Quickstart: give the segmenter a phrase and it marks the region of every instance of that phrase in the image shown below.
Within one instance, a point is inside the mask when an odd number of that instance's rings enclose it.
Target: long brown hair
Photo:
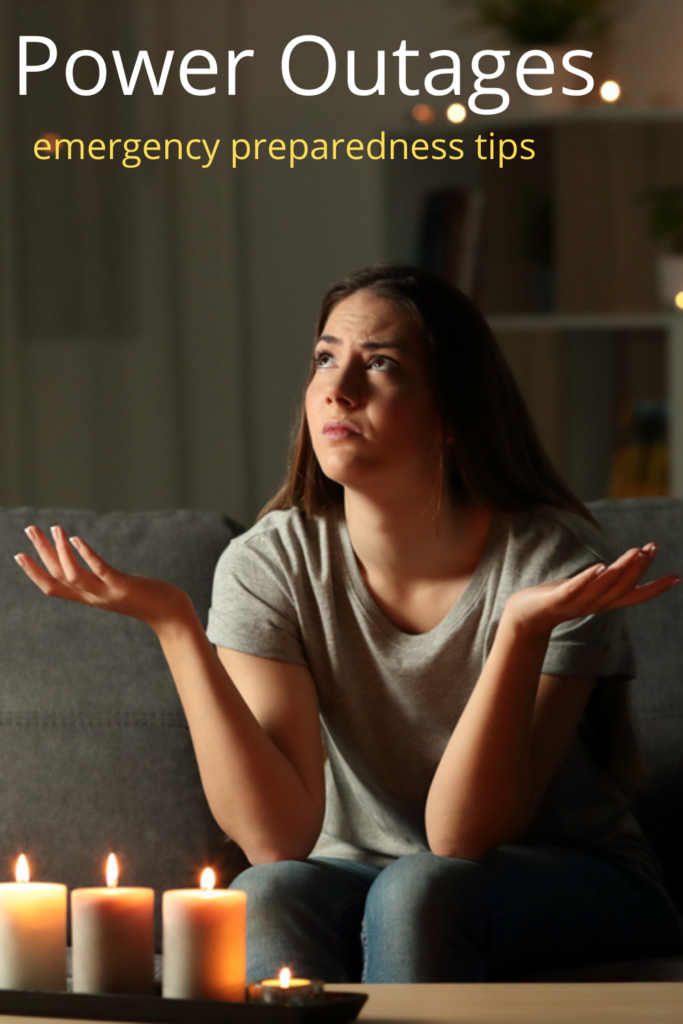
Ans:
[[[459,290],[414,267],[396,263],[369,265],[333,284],[323,298],[318,319],[316,337],[320,335],[333,308],[344,299],[363,289],[398,304],[417,324],[428,346],[431,378],[444,429],[450,428],[456,444],[448,446],[449,458],[445,465],[447,491],[457,500],[473,499],[493,511],[513,512],[540,503],[565,508],[593,521],[587,510],[556,472],[541,444],[521,393],[488,325],[476,306]],[[287,476],[281,488],[261,512],[259,517],[273,510],[298,507],[308,514],[319,514],[343,499],[343,487],[323,475],[314,453],[302,402],[291,450]],[[306,388],[315,372],[311,362]]]
[[[543,504],[571,511],[595,524],[594,518],[558,474],[542,446],[524,400],[486,320],[471,300],[456,288],[415,267],[393,262],[368,265],[333,284],[323,297],[317,323],[316,340],[321,334],[332,310],[340,301],[363,289],[399,305],[418,326],[428,348],[431,379],[444,430],[455,438],[444,459],[444,486],[455,501],[472,500],[493,511],[508,513]],[[596,752],[623,786],[631,791],[640,770],[637,747],[628,712],[628,695],[624,685],[611,684],[594,688],[586,718],[589,736],[594,736]],[[319,515],[343,500],[343,487],[323,474],[314,452],[302,401],[292,440],[288,470],[283,485],[258,515],[296,507],[308,515]],[[305,388],[316,371],[312,359]]]

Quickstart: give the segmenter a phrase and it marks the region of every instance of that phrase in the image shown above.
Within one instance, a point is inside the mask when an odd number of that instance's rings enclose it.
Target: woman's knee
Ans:
[[[377,872],[352,863],[347,864],[321,859],[312,859],[305,861],[282,861],[250,867],[233,880],[232,887],[246,891],[248,916],[252,919],[262,914],[271,917],[282,912],[288,915],[296,913],[302,918],[323,917],[338,920],[361,914],[367,891]]]
[[[429,981],[480,981],[485,977],[487,949],[486,927],[481,898],[482,865],[476,862],[438,857],[428,852],[400,858],[384,869],[370,890],[366,904],[363,934],[366,967],[365,980],[402,982]]]
[[[313,877],[315,873],[307,862],[293,861],[280,861],[248,867],[233,880],[231,887],[246,892],[248,911],[251,917],[263,909],[266,913],[277,914],[279,909],[300,901],[304,904],[312,897],[315,881]]]
[[[395,915],[405,923],[408,918],[432,918],[441,911],[451,914],[457,907],[462,912],[477,904],[484,873],[482,864],[467,860],[440,857],[429,852],[424,852],[402,857],[393,862],[382,871],[370,890],[366,912],[378,914],[385,922]]]
[[[286,861],[249,868],[235,879],[232,886],[247,892],[247,922],[249,973],[250,978],[273,976],[287,962],[302,976],[322,978],[327,981],[349,982],[359,980],[361,968],[360,930],[365,896],[375,872],[318,860]]]

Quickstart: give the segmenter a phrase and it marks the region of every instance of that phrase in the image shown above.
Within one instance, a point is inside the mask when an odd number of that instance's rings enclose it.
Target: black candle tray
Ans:
[[[327,992],[314,1003],[288,1006],[251,1001],[242,1003],[211,1000],[165,998],[159,995],[140,996],[83,994],[79,993],[0,990],[0,1014],[9,1015],[78,1020],[131,1022],[138,1024],[240,1024],[344,1024],[355,1020],[367,998],[366,994]]]

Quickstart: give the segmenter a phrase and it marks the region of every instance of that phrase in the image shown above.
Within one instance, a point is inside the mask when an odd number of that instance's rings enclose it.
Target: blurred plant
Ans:
[[[650,228],[653,238],[664,243],[669,251],[674,254],[683,254],[683,186],[677,185],[655,187],[648,190],[641,195],[641,200],[649,204],[650,210]]]
[[[570,39],[595,37],[605,32],[610,20],[607,10],[609,0],[477,0],[478,20],[481,25],[501,29],[514,42],[524,45],[553,45],[562,43]]]

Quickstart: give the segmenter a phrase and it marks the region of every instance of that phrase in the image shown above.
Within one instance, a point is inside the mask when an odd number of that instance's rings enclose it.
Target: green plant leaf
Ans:
[[[515,42],[525,45],[554,45],[578,38],[590,38],[602,34],[607,28],[610,20],[607,11],[607,0],[478,0],[477,7],[479,20],[482,25],[501,29]]]

